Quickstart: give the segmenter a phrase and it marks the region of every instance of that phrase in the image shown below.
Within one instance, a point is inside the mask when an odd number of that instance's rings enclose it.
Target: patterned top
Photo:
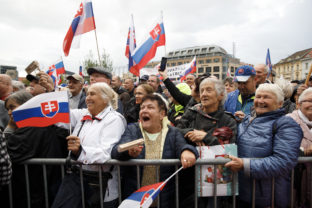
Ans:
[[[2,132],[1,130],[0,132],[0,185],[5,185],[10,183],[12,172],[12,166],[9,155],[7,151],[6,142],[4,139]]]

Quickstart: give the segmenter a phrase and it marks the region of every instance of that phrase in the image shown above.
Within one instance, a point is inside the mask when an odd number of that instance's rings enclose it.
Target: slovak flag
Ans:
[[[68,95],[66,91],[56,91],[58,92],[53,92],[40,94],[32,98],[17,108],[12,112],[14,121],[19,128],[26,127],[43,127],[51,125],[59,122],[68,123],[70,122],[69,115],[69,110]]]
[[[128,198],[123,201],[118,208],[127,208],[131,207],[136,208],[143,208],[148,207],[152,204],[153,200],[157,197],[160,192],[164,187],[166,185],[165,182],[162,182],[158,183],[142,187],[135,192],[131,194]]]
[[[272,71],[272,66],[270,56],[270,52],[268,47],[267,51],[266,62],[267,68],[268,66],[268,70],[267,79],[269,77]]]
[[[128,33],[127,42],[126,48],[125,55],[129,60],[128,71],[134,65],[132,55],[136,47],[135,30],[134,26],[133,15],[131,15],[131,22]]]
[[[58,60],[60,61],[57,61],[57,63],[50,66],[46,73],[51,76],[54,82],[55,87],[59,85],[60,83],[61,85],[61,80],[60,78],[61,74],[65,74],[65,70],[64,65],[62,60]]]
[[[183,169],[183,167],[180,167],[179,169],[175,171],[172,175],[165,180],[165,181],[150,185],[142,187],[132,194],[126,199],[122,202],[118,208],[130,208],[128,207],[135,208],[146,208],[150,206],[155,198],[159,195],[160,192],[171,178],[175,176],[177,173]]]
[[[80,35],[86,33],[90,31],[95,30],[95,23],[92,4],[91,0],[83,0],[85,1],[80,4],[79,10],[78,10],[66,35],[63,42],[63,49],[65,56],[68,56],[74,37],[80,37]],[[76,43],[75,47],[79,48],[79,38]]]
[[[186,68],[181,74],[180,77],[180,81],[183,82],[186,78],[187,75],[193,73],[197,72],[196,71],[196,55]]]
[[[134,65],[130,68],[130,72],[135,75],[139,77],[139,70],[145,66],[155,55],[158,47],[160,46],[164,46],[166,42],[164,26],[163,22],[162,17],[162,15],[154,27],[149,33],[147,40],[138,48],[135,50],[132,56],[133,62],[134,60]]]

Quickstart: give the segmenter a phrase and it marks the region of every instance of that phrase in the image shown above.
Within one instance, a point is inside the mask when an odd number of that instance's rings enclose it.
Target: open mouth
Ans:
[[[145,122],[149,121],[150,119],[150,117],[145,115],[146,116],[142,116],[142,120]]]

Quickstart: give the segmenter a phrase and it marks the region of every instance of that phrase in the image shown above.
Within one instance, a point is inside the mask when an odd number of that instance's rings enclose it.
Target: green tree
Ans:
[[[84,74],[87,74],[87,71],[86,71],[89,67],[100,66],[104,67],[106,69],[111,72],[112,72],[113,68],[113,63],[111,59],[109,54],[107,53],[106,52],[104,48],[100,57],[100,63],[99,65],[98,54],[94,55],[92,51],[90,50],[88,54],[85,58],[83,62]]]

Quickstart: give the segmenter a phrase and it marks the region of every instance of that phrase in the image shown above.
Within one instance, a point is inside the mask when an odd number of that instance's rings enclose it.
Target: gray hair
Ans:
[[[92,88],[99,90],[99,91],[101,94],[102,98],[108,102],[108,105],[112,106],[115,110],[118,108],[118,95],[107,83],[103,82],[98,82],[91,85],[89,89],[93,89]]]
[[[308,88],[304,90],[301,94],[298,99],[299,104],[300,103],[305,99],[306,95],[312,93],[312,88]]]
[[[268,66],[264,64],[258,64],[254,67],[256,68],[257,67],[261,67],[265,70],[262,72],[267,73],[268,73]]]
[[[212,78],[205,78],[200,84],[199,89],[201,89],[201,87],[205,84],[209,83],[213,83],[217,94],[219,97],[219,95],[223,95],[223,98],[221,102],[221,105],[223,105],[227,97],[227,92],[226,92],[224,84],[223,85],[222,81]]]
[[[21,105],[23,104],[33,97],[34,96],[25,90],[21,90],[19,91],[18,91],[12,94],[5,99],[5,106],[6,104],[9,100],[14,100],[17,104]]]
[[[19,90],[24,90],[25,88],[24,84],[20,81],[12,80],[12,84],[13,88],[15,88]]]
[[[280,79],[276,80],[275,84],[277,84],[282,90],[284,94],[285,98],[286,99],[291,97],[293,92],[293,88],[292,84],[288,81],[284,79]]]
[[[284,94],[281,88],[276,84],[263,83],[265,84],[260,84],[255,93],[257,95],[258,92],[261,91],[265,91],[273,93],[277,98],[277,102],[279,103],[283,103],[284,101]]]

